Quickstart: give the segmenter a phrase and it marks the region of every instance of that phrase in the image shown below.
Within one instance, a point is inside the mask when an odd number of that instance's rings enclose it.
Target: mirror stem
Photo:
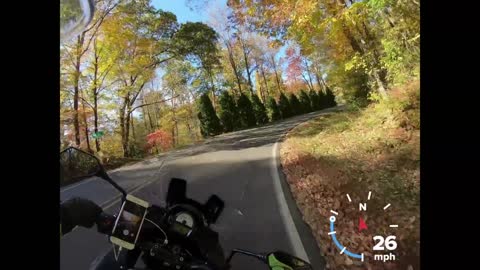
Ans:
[[[114,181],[110,178],[110,176],[104,171],[106,170],[101,170],[101,172],[99,172],[97,176],[98,176],[103,179],[110,183],[112,185],[123,194],[123,199],[125,199],[127,195],[126,191],[122,188]]]

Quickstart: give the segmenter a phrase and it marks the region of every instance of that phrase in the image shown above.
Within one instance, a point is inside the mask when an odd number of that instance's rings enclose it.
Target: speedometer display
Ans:
[[[183,236],[187,236],[188,237],[192,230],[192,229],[185,226],[179,223],[175,222],[172,227],[173,231],[176,231],[174,232],[178,233]]]
[[[194,224],[194,222],[193,217],[189,214],[185,212],[180,212],[180,213],[176,215],[175,220],[178,223],[182,224],[187,227],[192,228],[193,228]]]
[[[192,232],[194,225],[194,219],[189,213],[185,212],[180,212],[174,216],[174,221],[172,225],[172,230],[184,236],[188,237],[191,232]]]

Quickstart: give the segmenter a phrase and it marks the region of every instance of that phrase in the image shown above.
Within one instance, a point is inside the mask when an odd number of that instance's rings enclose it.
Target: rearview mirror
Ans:
[[[96,176],[101,178],[105,180],[122,193],[124,199],[127,195],[126,191],[111,179],[103,167],[99,159],[95,156],[91,154],[74,147],[68,147],[60,153],[60,180],[61,186],[65,185],[90,177]]]
[[[282,269],[286,270],[287,269],[297,270],[302,269],[313,269],[311,265],[307,262],[301,259],[287,253],[281,251],[277,251],[271,253],[267,255],[267,259],[269,267],[273,270]]]
[[[70,147],[60,152],[60,177],[61,185],[72,183],[78,180],[94,176],[99,174],[103,169],[103,168],[99,160],[94,156],[90,154],[74,147]]]

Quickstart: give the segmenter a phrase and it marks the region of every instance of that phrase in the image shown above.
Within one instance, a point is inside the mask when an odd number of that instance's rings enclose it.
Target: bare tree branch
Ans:
[[[79,95],[78,98],[80,99],[87,105],[91,108],[93,109],[94,108],[89,102]],[[75,93],[71,90],[63,89],[65,90],[59,90],[62,91],[67,92],[73,95]]]
[[[111,11],[120,4],[121,0],[114,4],[114,5],[107,9],[105,11],[97,21],[90,27],[83,31],[83,34],[85,34],[94,28],[95,28],[94,32],[91,35],[84,50],[82,51],[80,55],[83,56],[83,54],[87,52],[92,41],[95,36],[96,38],[96,35],[99,29],[107,15],[110,14]]]
[[[155,104],[160,103],[166,102],[178,97],[180,95],[177,95],[171,98],[167,99],[165,99],[160,101],[156,101],[154,102],[142,104],[137,106],[133,108],[129,111],[129,115],[131,113],[135,110],[142,107]]]

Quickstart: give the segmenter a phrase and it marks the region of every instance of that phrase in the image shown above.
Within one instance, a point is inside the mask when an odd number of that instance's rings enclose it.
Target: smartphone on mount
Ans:
[[[128,194],[125,201],[123,203],[118,216],[116,220],[110,239],[111,242],[117,245],[126,249],[130,250],[134,249],[149,206],[149,203],[138,198]]]

